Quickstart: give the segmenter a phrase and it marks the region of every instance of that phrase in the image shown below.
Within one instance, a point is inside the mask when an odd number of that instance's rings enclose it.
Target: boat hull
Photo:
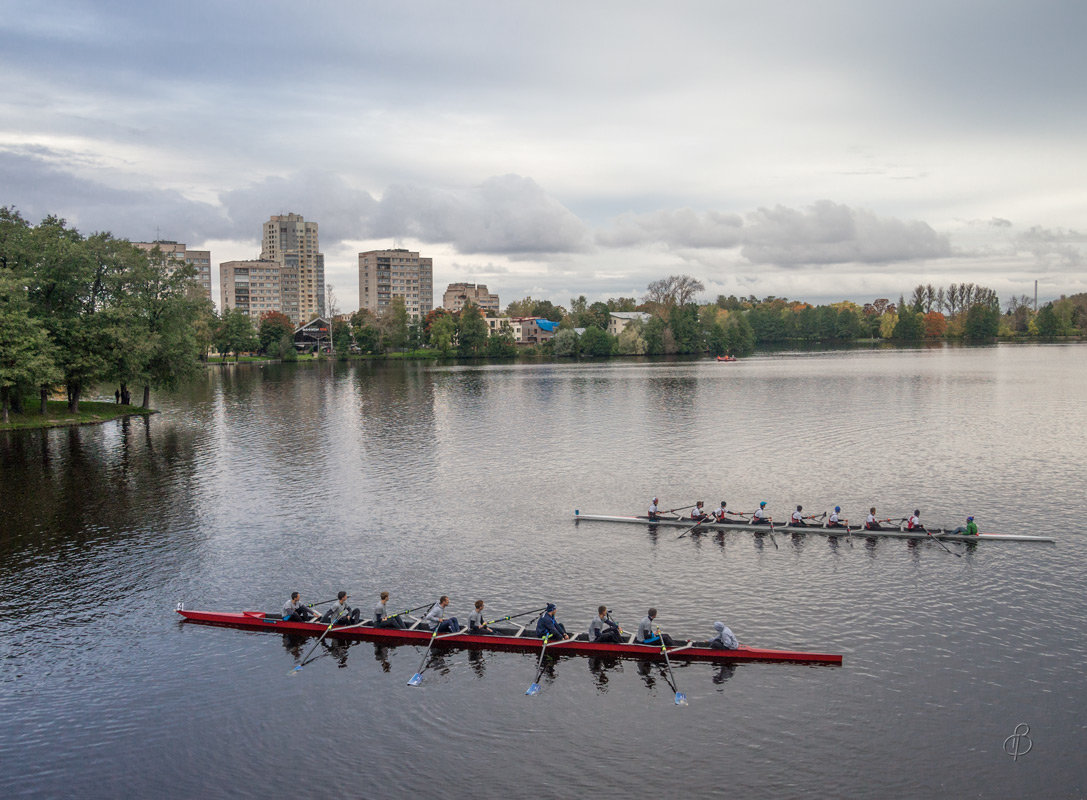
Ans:
[[[945,541],[960,541],[967,542],[999,540],[1006,541],[1054,543],[1055,538],[1031,535],[985,533],[975,535],[956,534],[949,531],[914,532],[896,529],[884,529],[872,531],[860,528],[829,528],[819,526],[793,527],[775,524],[774,532],[803,534],[808,533],[832,536],[846,536],[850,533],[854,536],[912,539],[938,538]],[[653,521],[643,516],[621,516],[585,514],[575,511],[574,520],[600,521],[684,528],[692,528],[692,533],[709,530],[737,530],[753,532],[768,532],[771,528],[767,525],[753,525],[747,522],[727,523],[705,522],[697,525],[693,520],[670,518]]]
[[[723,662],[764,661],[838,665],[842,664],[843,655],[756,648],[741,645],[737,650],[726,650],[700,647],[678,648],[669,651],[669,657],[677,660]],[[320,636],[328,625],[317,623],[285,622],[281,618],[256,611],[236,612],[212,612],[176,609],[187,622],[257,631],[306,636]],[[591,643],[586,641],[568,640],[548,643],[547,652],[552,653],[595,657],[660,658],[661,652],[657,645]],[[454,636],[441,634],[435,639],[434,646],[540,652],[543,640],[527,635],[519,637],[459,634]],[[381,628],[366,625],[335,627],[327,634],[327,638],[367,640],[395,645],[428,643],[432,635],[430,631]]]

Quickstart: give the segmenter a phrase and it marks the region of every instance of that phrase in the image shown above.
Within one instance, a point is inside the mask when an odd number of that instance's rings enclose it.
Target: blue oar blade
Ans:
[[[412,678],[406,683],[410,686],[416,686],[420,685],[422,681],[422,677],[421,673],[417,673],[412,676]]]
[[[539,684],[534,682],[530,686],[525,694],[529,696],[534,696],[539,693],[541,688]]]
[[[675,696],[675,704],[678,706],[687,706],[688,704],[687,697],[685,693],[676,691]]]
[[[288,674],[293,675],[297,674],[297,672],[302,670],[303,668],[303,664],[299,664],[294,667]]]

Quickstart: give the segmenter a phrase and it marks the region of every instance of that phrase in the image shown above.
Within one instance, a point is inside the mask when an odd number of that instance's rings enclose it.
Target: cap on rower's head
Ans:
[[[835,506],[834,511],[837,513],[841,511],[841,510],[840,506]]]
[[[651,501],[655,503],[658,502],[658,498],[656,497],[654,497]]]
[[[765,502],[767,501],[761,501],[760,503],[760,507],[765,507],[767,503]]]
[[[967,519],[968,523],[969,522],[974,520],[974,516],[968,516]]]
[[[557,606],[553,603],[548,603],[546,607],[545,613],[549,613],[556,610]]]

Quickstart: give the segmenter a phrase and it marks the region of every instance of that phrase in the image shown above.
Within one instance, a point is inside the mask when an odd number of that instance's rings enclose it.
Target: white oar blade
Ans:
[[[417,673],[412,676],[412,678],[406,683],[410,686],[416,686],[420,685],[422,681],[422,677],[421,673]]]
[[[688,702],[686,694],[682,692],[675,692],[675,704],[678,706],[687,706]]]
[[[533,682],[525,693],[528,696],[534,696],[540,693],[540,684]]]

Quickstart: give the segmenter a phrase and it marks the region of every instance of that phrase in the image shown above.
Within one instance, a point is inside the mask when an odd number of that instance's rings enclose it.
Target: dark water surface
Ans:
[[[734,795],[792,797],[1083,797],[1087,792],[1087,603],[1085,497],[1087,347],[1002,346],[992,348],[773,355],[725,365],[707,361],[468,366],[336,364],[214,368],[151,418],[76,429],[0,434],[0,797],[654,797]],[[296,587],[312,602],[346,588],[367,612],[383,588],[399,609],[448,593],[462,621],[481,597],[496,616],[556,601],[568,626],[582,630],[602,601],[630,628],[655,604],[664,630],[705,637],[721,618],[749,645],[844,653],[842,668],[768,664],[678,666],[675,676],[691,705],[677,708],[658,664],[559,658],[545,675],[540,696],[525,697],[536,664],[530,654],[450,650],[411,688],[423,648],[344,644],[290,677],[307,641],[178,623],[174,605],[213,610],[276,609]],[[853,520],[874,503],[886,517],[921,508],[923,520],[956,524],[973,512],[984,531],[1055,535],[1058,545],[982,542],[954,558],[932,542],[777,536],[780,549],[746,531],[675,539],[675,531],[572,520],[572,513],[642,513],[654,493],[666,508],[704,500],[749,510],[762,498],[779,520],[798,502],[814,512],[839,504]],[[1019,723],[1029,724],[1032,750],[1014,761],[1002,748]]]

